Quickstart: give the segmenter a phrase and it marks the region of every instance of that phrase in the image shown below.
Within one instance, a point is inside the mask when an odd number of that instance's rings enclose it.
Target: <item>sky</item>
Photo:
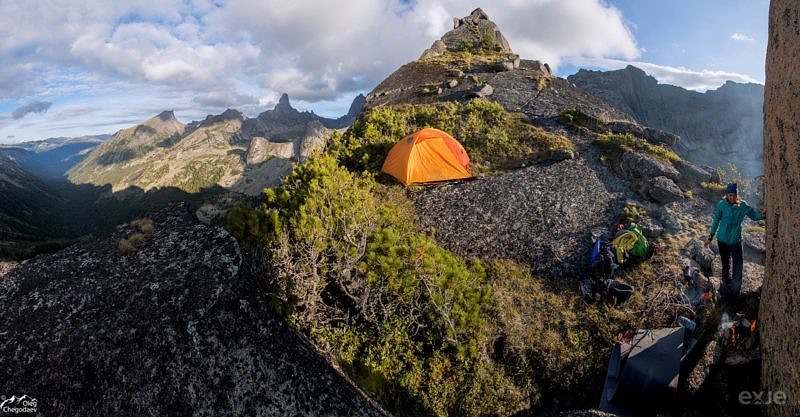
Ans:
[[[547,62],[558,76],[567,76],[582,68],[611,70],[635,64],[661,82],[700,91],[717,88],[727,80],[763,83],[769,0],[496,0],[481,3],[467,0],[363,0],[334,1],[298,0],[0,0],[0,144],[55,137],[113,133],[169,109],[184,123],[234,107],[251,117],[274,106],[282,92],[288,93],[294,107],[334,118],[346,113],[354,96],[367,93],[398,67],[414,59],[453,26],[453,17],[463,17],[479,6],[495,21],[515,52],[523,58]]]

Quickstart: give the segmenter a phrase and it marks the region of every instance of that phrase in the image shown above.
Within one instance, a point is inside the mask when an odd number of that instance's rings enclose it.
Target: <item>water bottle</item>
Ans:
[[[679,316],[677,320],[679,324],[680,325],[690,331],[694,331],[696,327],[696,323],[692,320],[684,316]]]

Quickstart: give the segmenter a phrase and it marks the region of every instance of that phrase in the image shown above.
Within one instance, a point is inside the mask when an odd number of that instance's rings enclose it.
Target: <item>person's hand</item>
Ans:
[[[709,238],[705,241],[704,246],[707,250],[708,249],[711,243],[712,238]]]

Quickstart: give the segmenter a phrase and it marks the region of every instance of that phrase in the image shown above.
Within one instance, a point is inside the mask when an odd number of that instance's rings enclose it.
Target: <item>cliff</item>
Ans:
[[[798,92],[800,77],[797,68],[800,57],[800,4],[793,0],[773,0],[770,5],[769,36],[766,65],[764,140],[766,203],[768,211],[766,245],[766,270],[760,309],[762,324],[763,362],[762,378],[765,391],[775,393],[782,391],[788,399],[785,405],[772,404],[767,407],[769,416],[793,417],[800,414],[800,342],[797,335],[800,331],[800,261],[797,256],[800,251],[800,99]]]

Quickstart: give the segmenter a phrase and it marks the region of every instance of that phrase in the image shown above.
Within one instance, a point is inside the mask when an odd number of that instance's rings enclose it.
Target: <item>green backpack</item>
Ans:
[[[640,227],[635,223],[631,222],[625,229],[636,234],[637,240],[633,247],[629,252],[631,255],[642,258],[648,258],[650,250],[650,245],[648,241],[644,235]]]

